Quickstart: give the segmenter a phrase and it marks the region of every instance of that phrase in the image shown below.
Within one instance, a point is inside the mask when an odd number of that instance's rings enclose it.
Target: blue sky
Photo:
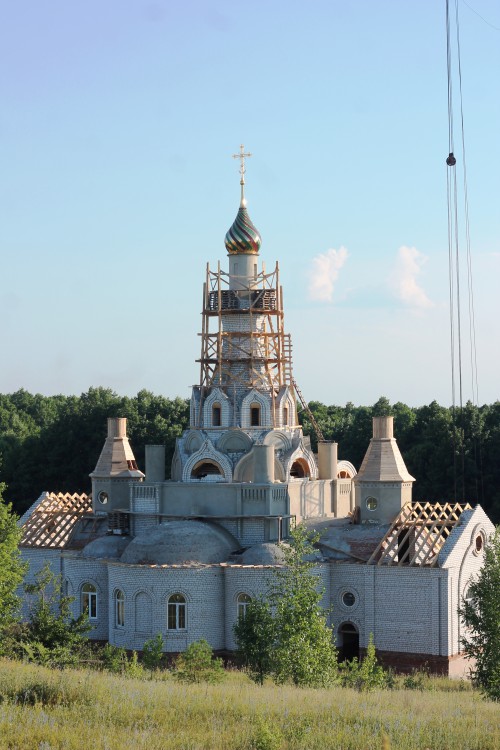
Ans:
[[[143,387],[170,397],[187,395],[198,377],[201,295],[206,263],[226,262],[223,236],[235,217],[239,201],[238,164],[231,157],[242,142],[253,155],[246,166],[249,214],[263,237],[261,256],[269,265],[280,260],[288,329],[294,341],[294,374],[306,398],[331,403],[373,404],[381,394],[416,406],[432,400],[451,404],[449,337],[446,178],[448,140],[444,0],[382,0],[289,2],[92,0],[18,0],[0,3],[0,251],[2,262],[0,350],[0,392],[79,393],[99,384],[131,396]],[[480,403],[499,399],[499,373],[500,176],[500,6],[493,0],[459,0],[463,90]],[[465,276],[463,298],[464,399],[471,397]],[[460,249],[465,267],[465,241],[461,230]]]

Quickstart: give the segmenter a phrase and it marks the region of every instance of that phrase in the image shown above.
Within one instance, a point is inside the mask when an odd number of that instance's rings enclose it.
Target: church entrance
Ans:
[[[349,661],[355,658],[359,658],[359,634],[358,630],[354,624],[350,622],[346,622],[341,625],[338,630],[338,655],[339,661]]]

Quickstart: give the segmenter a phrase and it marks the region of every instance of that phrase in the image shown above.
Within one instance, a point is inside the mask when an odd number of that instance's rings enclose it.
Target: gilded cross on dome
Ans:
[[[244,146],[242,143],[240,146],[240,153],[231,155],[236,159],[240,159],[240,173],[241,177],[240,181],[241,189],[241,201],[240,206],[245,207],[246,205],[246,200],[244,194],[244,190],[245,180],[244,176],[246,171],[245,164],[245,158],[249,158],[253,154],[244,152]]]

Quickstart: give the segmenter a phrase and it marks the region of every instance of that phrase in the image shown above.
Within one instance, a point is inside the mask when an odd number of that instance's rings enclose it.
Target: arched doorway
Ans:
[[[221,467],[217,463],[207,460],[201,461],[195,465],[192,471],[191,476],[192,479],[204,479],[209,476],[224,476]]]
[[[355,658],[359,658],[359,632],[356,626],[350,622],[346,622],[341,624],[338,630],[338,639],[339,661],[349,661]]]

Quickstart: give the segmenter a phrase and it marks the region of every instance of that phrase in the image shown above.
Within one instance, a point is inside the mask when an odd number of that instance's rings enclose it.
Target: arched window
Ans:
[[[212,426],[216,427],[220,427],[221,425],[221,407],[220,403],[214,403],[212,407]]]
[[[122,590],[117,590],[115,593],[115,626],[119,628],[125,627],[125,596]]]
[[[464,603],[466,603],[472,605],[474,600],[474,599],[470,585],[468,585],[464,593],[463,597]]]
[[[261,420],[260,416],[261,410],[260,404],[254,402],[250,404],[250,426],[254,427],[255,426],[260,426]]]
[[[283,410],[283,425],[286,426],[288,425],[288,418],[289,412],[288,407],[284,407]]]
[[[97,620],[97,591],[95,585],[86,582],[82,587],[81,592],[81,608],[83,613],[87,613],[90,620]]]
[[[238,619],[243,619],[246,615],[248,605],[252,600],[248,594],[244,593],[240,593],[237,598],[237,613]]]
[[[182,630],[186,629],[186,602],[185,597],[181,594],[174,594],[168,598],[167,617],[167,628],[170,630]]]

